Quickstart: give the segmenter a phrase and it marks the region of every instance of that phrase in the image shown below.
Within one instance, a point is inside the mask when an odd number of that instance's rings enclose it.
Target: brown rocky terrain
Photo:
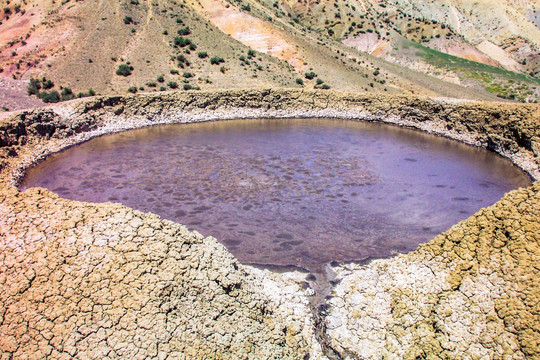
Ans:
[[[254,90],[100,97],[73,101],[47,108],[20,112],[0,119],[0,199],[0,351],[3,358],[131,358],[147,357],[210,358],[288,358],[296,359],[333,357],[350,358],[454,358],[463,356],[497,358],[539,358],[538,272],[540,188],[537,183],[526,189],[517,190],[409,254],[364,265],[344,264],[334,268],[340,282],[334,289],[318,328],[299,274],[275,274],[239,264],[215,239],[188,232],[183,226],[115,204],[91,204],[65,200],[42,188],[21,192],[15,187],[24,169],[46,155],[98,135],[155,124],[214,120],[242,117],[329,117],[369,121],[382,121],[415,128],[495,150],[539,179],[539,105],[519,105],[410,97],[372,96],[328,91]]]
[[[537,76],[540,30],[534,25],[538,2],[483,1],[471,2],[462,0],[428,1],[331,1],[303,2],[242,0],[236,1],[152,0],[94,1],[12,0],[4,3],[0,17],[0,77],[26,81],[33,77],[45,77],[53,82],[52,90],[61,91],[66,87],[75,94],[86,93],[91,89],[102,95],[163,91],[172,89],[197,90],[280,87],[297,88],[329,88],[346,91],[425,95],[484,100],[504,99],[525,102],[539,101],[540,81]],[[0,105],[15,110],[31,106],[29,102],[19,101],[17,106],[3,101]],[[130,74],[120,75],[116,73],[121,65],[133,66]],[[0,91],[8,93],[11,87],[3,86]],[[304,74],[312,72],[315,76],[310,79]]]

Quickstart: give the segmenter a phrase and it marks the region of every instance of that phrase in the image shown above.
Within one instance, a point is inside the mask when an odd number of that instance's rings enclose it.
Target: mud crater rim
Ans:
[[[212,126],[216,124],[227,124],[237,122],[257,122],[264,123],[273,122],[288,123],[297,121],[322,122],[338,122],[345,124],[384,127],[398,131],[407,131],[420,136],[425,136],[456,144],[460,146],[485,152],[498,159],[507,162],[518,172],[527,179],[528,183],[522,184],[527,187],[531,182],[531,176],[520,169],[508,159],[488,149],[477,147],[449,137],[429,133],[424,130],[378,120],[374,121],[370,120],[324,117],[314,117],[300,116],[298,117],[269,117],[227,118],[196,122],[165,124],[154,124],[137,128],[123,129],[119,131],[96,135],[77,143],[69,145],[55,152],[51,153],[25,169],[22,175],[19,188],[22,192],[26,190],[25,183],[29,173],[55,156],[60,156],[69,151],[98,140],[114,136],[120,136],[139,131],[152,131],[167,127],[204,126]],[[281,272],[292,271],[296,270],[308,273],[322,274],[329,268],[342,264],[351,263],[365,264],[379,258],[389,258],[414,250],[418,244],[407,250],[393,249],[392,253],[373,256],[357,256],[353,258],[326,261],[318,268],[301,264],[267,264],[263,262],[247,260],[235,254],[234,248],[235,244],[232,238],[233,250],[225,237],[217,235],[214,231],[205,231],[200,228],[198,223],[191,226],[184,221],[170,218],[153,210],[139,209],[119,199],[109,199],[105,201],[114,202],[145,212],[150,212],[158,215],[165,219],[184,225],[191,230],[195,230],[202,233],[206,236],[212,236],[225,245],[238,261],[247,265],[266,268]],[[105,202],[82,199],[73,199],[63,195],[61,191],[50,190],[64,199],[97,203]],[[447,229],[433,232],[430,237],[418,243],[426,242]],[[287,233],[281,233],[274,237],[290,241]],[[447,228],[472,215],[475,211],[452,223]],[[455,196],[454,201],[466,201],[470,198]],[[410,163],[418,162],[413,158],[405,157],[404,161]],[[506,191],[504,192],[490,202],[498,201]],[[431,227],[422,227],[426,230],[431,230]],[[482,206],[476,210],[491,204],[491,203]]]

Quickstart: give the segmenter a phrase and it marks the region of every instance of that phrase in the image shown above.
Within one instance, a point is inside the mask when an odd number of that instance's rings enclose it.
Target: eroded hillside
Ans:
[[[110,94],[132,92],[151,92],[178,89],[184,90],[264,87],[329,88],[348,91],[400,93],[488,100],[503,99],[536,102],[540,96],[539,57],[538,1],[470,2],[463,0],[403,0],[395,1],[351,0],[281,1],[259,0],[78,0],[3,0],[0,28],[0,76],[19,81],[45,77],[52,82],[40,90],[57,91],[65,99],[81,94]],[[31,102],[22,100],[7,87],[2,87],[2,106],[10,110],[27,107]]]

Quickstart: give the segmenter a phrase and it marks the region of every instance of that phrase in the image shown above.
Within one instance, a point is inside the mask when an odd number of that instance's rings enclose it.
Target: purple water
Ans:
[[[179,222],[206,235],[213,235],[244,263],[280,266],[298,266],[320,274],[324,265],[332,261],[359,261],[369,258],[387,257],[397,252],[407,252],[480,209],[497,201],[507,191],[530,184],[528,177],[508,161],[493,153],[419,132],[381,124],[334,120],[297,119],[293,120],[243,120],[153,127],[100,137],[50,157],[27,173],[21,188],[40,186],[53,190],[65,198],[95,202],[117,202]]]

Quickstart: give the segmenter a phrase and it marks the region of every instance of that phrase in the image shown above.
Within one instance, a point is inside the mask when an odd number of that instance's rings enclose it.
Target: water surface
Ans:
[[[419,132],[382,124],[334,120],[297,119],[293,120],[243,120],[153,127],[100,137],[50,157],[27,173],[22,188],[38,186],[49,188],[65,198],[95,202],[117,202],[179,222],[206,235],[216,236],[241,262],[282,266],[298,266],[320,274],[324,265],[332,261],[352,261],[389,256],[397,252],[407,252],[480,209],[497,201],[507,191],[530,184],[528,177],[508,161],[491,152]]]

